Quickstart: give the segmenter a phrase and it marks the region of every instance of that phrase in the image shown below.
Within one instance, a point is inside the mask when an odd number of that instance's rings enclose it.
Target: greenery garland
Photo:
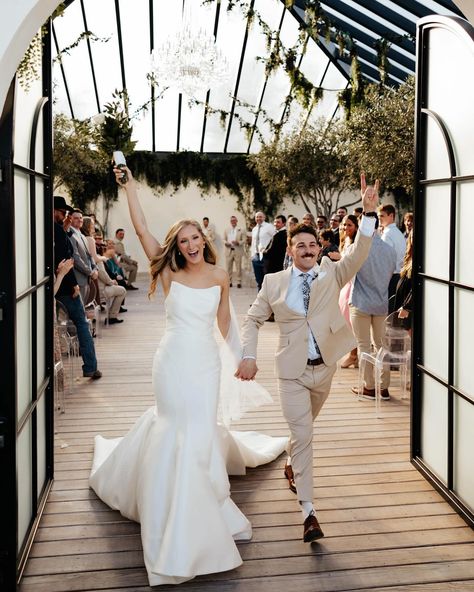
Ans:
[[[228,155],[222,154],[211,156],[195,152],[187,151],[172,153],[156,153],[145,151],[137,151],[129,156],[128,163],[136,178],[147,183],[151,188],[161,193],[171,188],[174,194],[181,186],[185,188],[192,182],[196,183],[202,196],[214,190],[218,195],[224,189],[237,198],[237,208],[245,217],[249,217],[249,210],[253,212],[260,209],[272,216],[281,202],[281,198],[264,189],[257,173],[251,165],[247,155]]]

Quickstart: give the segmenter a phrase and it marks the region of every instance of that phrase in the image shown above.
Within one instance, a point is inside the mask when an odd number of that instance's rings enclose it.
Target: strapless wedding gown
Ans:
[[[178,584],[201,574],[225,571],[239,566],[242,561],[234,540],[251,538],[251,525],[230,498],[228,472],[241,474],[247,466],[255,466],[274,460],[285,448],[287,438],[274,438],[254,432],[232,432],[217,423],[217,413],[221,368],[218,344],[215,339],[214,326],[220,295],[219,285],[199,290],[173,281],[166,302],[166,330],[153,361],[153,386],[157,405],[144,413],[125,437],[109,440],[96,435],[94,458],[89,484],[103,501],[126,517],[140,523],[143,552],[150,585]]]

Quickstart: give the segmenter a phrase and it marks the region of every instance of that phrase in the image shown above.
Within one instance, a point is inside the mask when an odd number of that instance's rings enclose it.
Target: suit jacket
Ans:
[[[125,248],[123,242],[117,239],[114,239],[114,243],[115,249],[116,254],[120,256],[120,260],[126,264],[133,265],[135,264],[134,260],[125,252]]]
[[[235,239],[239,244],[234,246],[234,249],[239,250],[241,253],[246,240],[246,236],[240,227],[236,227],[235,232],[236,230]],[[231,227],[227,227],[224,232],[224,242],[226,250],[226,252],[229,252],[231,248],[225,244],[226,242],[230,242],[230,238],[231,234],[234,229]]]
[[[287,233],[286,228],[282,228],[274,234],[267,248],[264,252],[263,256],[264,272],[267,273],[274,273],[283,270],[283,266],[287,247]]]
[[[372,240],[359,232],[353,245],[350,246],[344,258],[335,263],[324,257],[317,276],[311,285],[310,301],[307,317],[287,307],[286,298],[292,272],[292,268],[273,274],[265,275],[262,288],[247,314],[242,332],[243,356],[256,356],[258,336],[258,330],[273,311],[280,332],[275,361],[277,378],[296,379],[302,375],[305,370],[308,354],[308,324],[316,338],[322,357],[326,365],[332,365],[355,346],[355,341],[351,331],[340,311],[338,301],[341,288],[353,277],[364,262],[369,252]]]
[[[97,267],[90,254],[86,244],[85,239],[79,231],[79,235],[71,229],[69,234],[74,250],[73,259],[74,257],[74,270],[79,286],[84,286],[88,284],[91,272],[97,268]]]

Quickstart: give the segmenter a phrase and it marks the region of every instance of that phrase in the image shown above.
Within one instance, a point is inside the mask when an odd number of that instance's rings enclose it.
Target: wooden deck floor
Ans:
[[[384,416],[376,419],[372,402],[357,402],[349,389],[358,380],[354,370],[338,370],[329,398],[316,424],[314,443],[315,489],[316,508],[326,536],[319,544],[307,545],[302,542],[301,512],[282,475],[283,457],[269,465],[248,471],[247,476],[231,479],[233,499],[253,523],[253,541],[238,546],[245,563],[237,570],[198,578],[180,586],[180,590],[261,592],[294,590],[299,592],[374,591],[474,591],[474,533],[409,463],[409,402],[400,400],[395,375],[391,401],[383,404]],[[21,583],[21,592],[149,590],[142,556],[138,525],[125,519],[102,503],[88,487],[94,434],[99,433],[109,437],[122,436],[140,414],[153,403],[150,375],[152,357],[164,328],[162,297],[150,303],[146,300],[146,283],[142,281],[138,292],[128,293],[125,323],[104,330],[96,345],[103,379],[93,382],[78,378],[73,393],[67,396],[66,414],[57,416],[55,482]],[[277,329],[274,324],[266,323],[260,333],[259,379],[274,396],[275,404],[248,414],[237,426],[279,436],[288,432],[279,407],[273,370],[273,354]],[[231,290],[237,312],[243,315],[255,294],[250,289]]]

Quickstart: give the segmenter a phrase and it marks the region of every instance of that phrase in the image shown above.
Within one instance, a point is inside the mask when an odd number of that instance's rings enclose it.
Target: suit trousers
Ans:
[[[254,255],[252,259],[252,265],[257,285],[258,291],[261,289],[265,273],[264,272],[264,266],[263,262],[258,255]]]
[[[329,394],[333,376],[336,369],[336,364],[329,366],[322,364],[318,366],[306,366],[304,373],[297,379],[278,379],[278,386],[282,410],[290,430],[288,452],[291,457],[291,464],[294,474],[298,500],[312,502],[313,498],[313,424]]]
[[[121,260],[120,265],[124,271],[128,273],[127,281],[129,285],[134,283],[137,275],[138,265],[129,263],[127,262],[122,261]]]
[[[107,303],[109,310],[109,314],[110,318],[117,318],[122,304],[125,298],[126,294],[126,290],[123,286],[115,285],[108,285],[104,287],[104,293]]]
[[[351,305],[350,308],[350,315],[353,332],[358,344],[359,355],[364,352],[371,353],[372,340],[377,351],[381,347],[385,328],[384,324],[385,316],[373,315],[364,312]],[[365,387],[371,389],[375,389],[374,368],[371,364],[366,364],[364,377]],[[382,382],[381,387],[383,389],[388,388],[390,381],[390,368],[384,367],[381,377]]]
[[[242,249],[231,249],[227,247],[226,250],[226,256],[227,272],[230,279],[230,283],[235,282],[241,285],[242,281]],[[235,280],[233,273],[234,265],[235,263]]]

